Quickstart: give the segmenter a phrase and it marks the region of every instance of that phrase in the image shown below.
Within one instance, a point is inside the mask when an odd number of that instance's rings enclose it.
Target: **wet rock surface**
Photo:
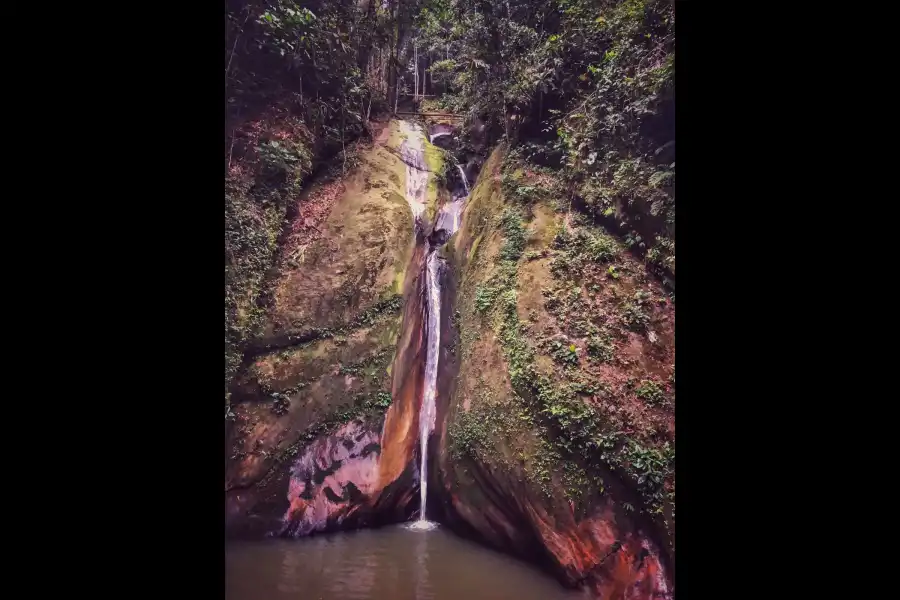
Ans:
[[[660,479],[652,492],[670,499],[648,505],[647,487],[634,479],[634,452],[613,467],[591,455],[560,455],[557,425],[588,432],[611,449],[638,448],[646,462],[657,460],[661,440],[674,439],[673,396],[655,383],[668,376],[666,364],[673,362],[673,309],[659,302],[647,303],[641,294],[660,295],[658,285],[638,275],[641,267],[623,254],[611,264],[584,265],[558,248],[561,228],[568,231],[571,216],[543,201],[523,206],[506,199],[501,181],[502,150],[496,150],[481,170],[481,160],[448,168],[447,188],[434,190],[435,146],[454,134],[395,120],[349,178],[316,245],[286,252],[279,292],[254,358],[236,380],[234,418],[227,444],[226,479],[227,531],[235,537],[297,536],[411,520],[427,502],[428,516],[461,534],[541,565],[570,587],[582,587],[601,598],[672,598],[672,537],[666,534],[675,482]],[[557,406],[520,398],[522,372],[544,379],[546,389],[576,390]],[[429,338],[438,340],[436,372],[426,378]],[[609,280],[585,279],[588,291],[572,287],[575,275],[607,272]],[[632,440],[606,440],[612,426],[635,434]],[[615,330],[615,325],[640,317],[641,331]],[[582,401],[603,418],[583,425]],[[570,326],[589,317],[584,333],[573,333]],[[603,245],[591,236],[585,244],[595,252]],[[422,415],[429,388],[435,402]],[[557,289],[562,272],[570,288]]]
[[[529,207],[530,216],[522,215],[521,246],[510,251],[509,237],[516,234],[501,185],[502,151],[496,150],[486,164],[466,206],[459,232],[450,240],[447,311],[442,329],[444,342],[438,412],[441,425],[436,471],[431,484],[439,488],[441,519],[461,533],[544,566],[569,586],[585,587],[601,598],[672,598],[670,555],[659,546],[659,522],[642,513],[642,497],[628,476],[613,471],[597,458],[583,468],[559,455],[550,421],[540,412],[540,403],[519,397],[524,370],[541,382],[540,373],[569,373],[589,388],[608,389],[603,374],[614,370],[605,364],[583,371],[542,362],[539,333],[549,333],[556,318],[531,307],[530,298],[552,283],[549,269],[538,278],[533,266],[541,260],[504,260],[507,255],[521,256],[528,247],[537,259],[547,256],[562,215],[537,203]],[[544,411],[577,411],[581,400],[547,406]],[[570,343],[558,352],[561,361],[573,360],[578,346]],[[653,313],[650,324],[663,331],[669,315]],[[548,396],[566,383],[561,379],[547,381]],[[659,349],[656,354],[669,361],[672,357]],[[509,284],[516,293],[502,291]],[[570,429],[584,427],[572,421]],[[625,358],[623,364],[638,369]]]
[[[273,303],[267,313],[267,321],[234,385],[232,416],[226,440],[226,532],[236,537],[287,536],[403,520],[414,510],[416,429],[421,374],[421,308],[419,289],[420,263],[414,218],[406,199],[406,166],[399,155],[405,140],[399,121],[388,124],[373,145],[359,156],[359,166],[345,177],[315,240],[299,239],[283,249]]]
[[[337,431],[310,444],[291,466],[288,493],[289,506],[284,516],[284,525],[279,534],[297,537],[323,531],[404,520],[411,513],[412,470],[395,478],[381,468],[380,460],[382,435],[380,429],[362,421],[353,421],[340,427]]]

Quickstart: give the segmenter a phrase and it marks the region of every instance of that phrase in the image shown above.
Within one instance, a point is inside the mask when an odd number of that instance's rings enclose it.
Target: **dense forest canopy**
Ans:
[[[624,1],[584,0],[481,2],[433,0],[425,2],[417,16],[416,38],[437,60],[430,65],[431,73],[449,75],[451,83],[442,101],[446,107],[484,120],[498,138],[503,136],[529,160],[562,170],[568,193],[582,206],[618,229],[652,265],[674,280],[674,16],[672,3],[664,0],[628,0]]]

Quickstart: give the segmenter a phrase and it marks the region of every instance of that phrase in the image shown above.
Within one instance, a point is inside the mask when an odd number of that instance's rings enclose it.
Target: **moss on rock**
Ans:
[[[661,376],[674,365],[674,311],[662,288],[613,236],[555,202],[549,189],[554,183],[516,159],[504,162],[502,148],[492,153],[471,195],[453,245],[452,263],[458,283],[457,303],[461,358],[459,377],[448,409],[447,450],[457,461],[452,492],[474,503],[484,502],[484,488],[494,486],[531,498],[530,502],[560,519],[571,509],[578,519],[611,502],[616,510],[656,524],[670,550],[674,507],[674,397]],[[633,305],[644,311],[643,330],[633,332]],[[461,473],[471,468],[494,480],[490,485]],[[608,276],[612,265],[616,265],[617,278]],[[502,188],[515,188],[511,195]]]

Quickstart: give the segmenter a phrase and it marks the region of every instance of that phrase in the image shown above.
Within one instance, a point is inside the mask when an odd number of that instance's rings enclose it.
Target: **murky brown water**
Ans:
[[[293,600],[488,600],[543,600],[584,598],[583,594],[565,589],[552,577],[525,563],[458,537],[443,528],[427,531],[413,531],[403,525],[376,529],[331,534],[296,540],[270,540],[259,542],[233,542],[226,545],[226,600],[273,600],[289,598]]]

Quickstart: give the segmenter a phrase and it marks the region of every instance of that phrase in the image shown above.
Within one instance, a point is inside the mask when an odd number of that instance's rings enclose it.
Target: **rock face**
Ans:
[[[507,157],[501,147],[491,154],[467,199],[436,188],[434,173],[443,171],[442,157],[415,126],[392,121],[359,157],[359,164],[342,180],[319,183],[303,197],[281,257],[266,319],[231,389],[234,415],[226,443],[226,532],[233,536],[303,536],[318,532],[409,520],[419,509],[419,418],[424,390],[427,332],[425,264],[429,242],[450,238],[436,253],[446,263],[440,283],[440,329],[434,427],[428,443],[428,516],[464,534],[542,565],[570,586],[584,587],[603,599],[672,598],[674,542],[674,301],[621,243],[555,200],[568,197],[552,173]],[[446,225],[437,237],[431,222]]]
[[[418,276],[422,258],[416,247],[412,215],[405,198],[405,166],[398,154],[403,141],[398,122],[388,124],[374,145],[360,153],[358,167],[339,181],[321,182],[297,201],[300,207],[278,265],[279,275],[261,334],[251,343],[251,355],[233,385],[233,420],[226,440],[226,529],[233,536],[292,535],[406,519],[417,507],[412,501],[415,492],[418,392],[421,385],[421,307]],[[318,224],[309,222],[308,206],[319,206]]]
[[[548,175],[505,160],[499,148],[489,158],[466,206],[460,231],[449,241],[447,255],[453,269],[444,304],[452,308],[443,325],[438,421],[442,423],[433,484],[446,522],[463,533],[545,565],[571,586],[585,586],[603,598],[671,598],[674,477],[671,444],[674,440],[674,399],[668,379],[674,364],[674,310],[664,291],[618,243],[552,202],[559,195]]]

